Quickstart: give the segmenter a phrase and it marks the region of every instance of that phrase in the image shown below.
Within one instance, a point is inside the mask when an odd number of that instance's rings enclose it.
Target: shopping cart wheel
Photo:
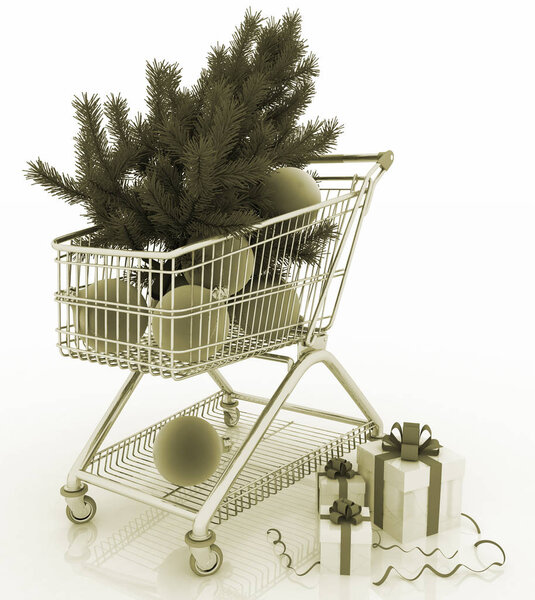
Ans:
[[[89,510],[88,514],[84,517],[78,519],[67,504],[66,509],[66,513],[67,517],[72,523],[79,524],[86,523],[90,521],[95,516],[97,508],[96,503],[92,497],[86,495],[83,497],[86,506]]]
[[[224,420],[225,424],[229,427],[233,427],[237,425],[239,421],[240,417],[240,412],[238,408],[234,408],[232,413],[225,411],[224,414]]]
[[[190,567],[193,572],[197,575],[202,577],[211,575],[217,572],[221,566],[223,561],[223,554],[220,548],[215,544],[210,545],[210,549],[216,556],[216,562],[210,569],[206,570],[200,568],[193,554],[190,555]]]

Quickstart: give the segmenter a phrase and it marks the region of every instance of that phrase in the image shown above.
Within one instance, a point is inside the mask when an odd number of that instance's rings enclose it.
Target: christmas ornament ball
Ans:
[[[136,310],[130,314],[125,313],[123,304],[132,307],[146,309],[147,304],[139,289],[123,280],[112,278],[104,278],[78,291],[78,298],[99,301],[99,307],[78,305],[72,307],[76,332],[88,338],[82,338],[87,347],[100,353],[117,353],[128,348],[127,343],[137,344],[147,328],[148,322],[148,314],[139,314]]]
[[[215,471],[219,464],[223,448],[220,436],[211,424],[205,420],[195,416],[188,415],[175,418],[162,427],[155,439],[153,450],[153,458],[155,466],[163,477],[170,482],[178,486],[186,486],[199,484],[209,478]]]
[[[312,176],[303,170],[293,167],[284,167],[275,171],[267,177],[264,187],[264,191],[271,199],[274,211],[279,215],[321,203],[321,192],[316,182]],[[314,211],[311,219],[315,217]]]
[[[160,316],[153,317],[152,326],[155,343],[162,349],[173,353],[173,359],[188,362],[200,362],[205,361],[215,354],[225,341],[229,327],[229,316],[225,307],[207,306],[211,301],[211,291],[196,285],[186,285],[174,289],[168,292],[154,308],[157,315],[159,311],[173,311],[170,313],[160,312]]]
[[[186,270],[184,274],[188,282],[211,289],[216,287],[225,289],[231,296],[245,287],[252,275],[255,262],[255,258],[247,240],[242,236],[226,239],[194,252],[192,264],[199,266],[190,270]],[[193,243],[200,240],[193,238],[188,243]]]
[[[288,333],[288,328],[299,324],[300,320],[299,316],[300,304],[299,297],[293,288],[272,292],[266,290],[275,285],[270,281],[260,280],[252,283],[247,289],[249,299],[235,304],[233,314],[233,320],[237,321],[247,334],[260,334],[267,331],[276,330],[263,335],[265,340],[270,341]]]

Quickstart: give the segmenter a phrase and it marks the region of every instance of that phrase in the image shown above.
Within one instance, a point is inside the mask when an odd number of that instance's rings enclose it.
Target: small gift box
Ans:
[[[327,514],[334,501],[340,498],[346,498],[361,506],[365,506],[365,496],[366,484],[364,478],[355,471],[352,467],[352,463],[345,459],[339,458],[333,458],[326,463],[324,472],[319,472],[317,476],[318,494],[318,512],[321,514]]]
[[[370,569],[372,534],[369,509],[361,506],[347,499],[338,498],[325,514],[320,514],[320,563],[322,573],[336,573],[340,575],[369,575]]]
[[[366,482],[366,502],[370,507],[374,524],[401,542],[408,542],[459,526],[461,509],[462,485],[465,463],[462,457],[450,450],[441,446],[432,436],[431,429],[426,425],[421,428],[418,423],[404,423],[403,429],[395,422],[390,434],[378,440],[370,441],[358,447],[357,454],[359,470]]]

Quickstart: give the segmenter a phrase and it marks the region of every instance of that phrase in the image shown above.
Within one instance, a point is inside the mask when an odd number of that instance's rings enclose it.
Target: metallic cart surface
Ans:
[[[73,523],[87,523],[95,514],[96,504],[87,494],[87,482],[193,520],[192,530],[186,535],[192,570],[199,575],[210,575],[219,569],[223,557],[210,526],[235,515],[321,467],[329,457],[341,455],[365,441],[367,433],[382,434],[382,420],[339,361],[326,349],[327,333],[334,321],[362,222],[369,208],[375,185],[394,160],[390,150],[376,155],[328,155],[314,162],[339,171],[344,163],[369,163],[365,174],[319,174],[322,203],[258,223],[240,238],[230,236],[209,239],[167,252],[156,245],[142,252],[99,248],[91,245],[93,227],[53,240],[58,270],[58,346],[62,355],[130,370],[129,375],[75,462],[61,491],[67,502],[67,515]],[[162,479],[152,461],[152,445],[159,430],[170,420],[186,414],[197,415],[210,421],[225,440],[226,449],[217,472],[201,485],[179,488]],[[220,389],[217,393],[103,450],[102,443],[145,373],[179,380],[207,372]],[[309,367],[324,363],[363,413],[364,419],[334,414],[285,402]],[[285,363],[288,371],[270,399],[235,391],[219,369],[250,357]],[[299,253],[323,227],[334,232],[314,263],[299,261]],[[192,283],[203,292],[184,306],[175,306],[175,289]],[[186,348],[173,345],[176,324],[185,325],[189,338]],[[264,273],[258,285],[242,285],[253,268]],[[297,347],[297,361],[279,352],[280,348]],[[171,300],[170,307],[157,302],[168,293]]]

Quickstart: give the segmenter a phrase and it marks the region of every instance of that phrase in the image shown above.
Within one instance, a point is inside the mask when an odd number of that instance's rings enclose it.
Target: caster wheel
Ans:
[[[237,408],[233,410],[234,414],[232,414],[228,412],[224,412],[224,419],[225,425],[229,427],[233,427],[237,425],[239,421],[240,417],[240,412],[238,408]]]
[[[80,519],[75,516],[72,511],[68,504],[66,508],[66,513],[67,517],[72,523],[79,524],[86,523],[92,520],[96,513],[97,508],[96,503],[92,497],[85,495],[84,498],[85,503],[90,509],[88,515]]]
[[[200,569],[193,554],[190,555],[190,567],[193,572],[197,575],[202,577],[211,575],[217,572],[221,566],[223,561],[223,554],[220,548],[217,545],[213,544],[210,546],[210,550],[215,553],[217,558],[215,563],[213,567],[207,570]]]

